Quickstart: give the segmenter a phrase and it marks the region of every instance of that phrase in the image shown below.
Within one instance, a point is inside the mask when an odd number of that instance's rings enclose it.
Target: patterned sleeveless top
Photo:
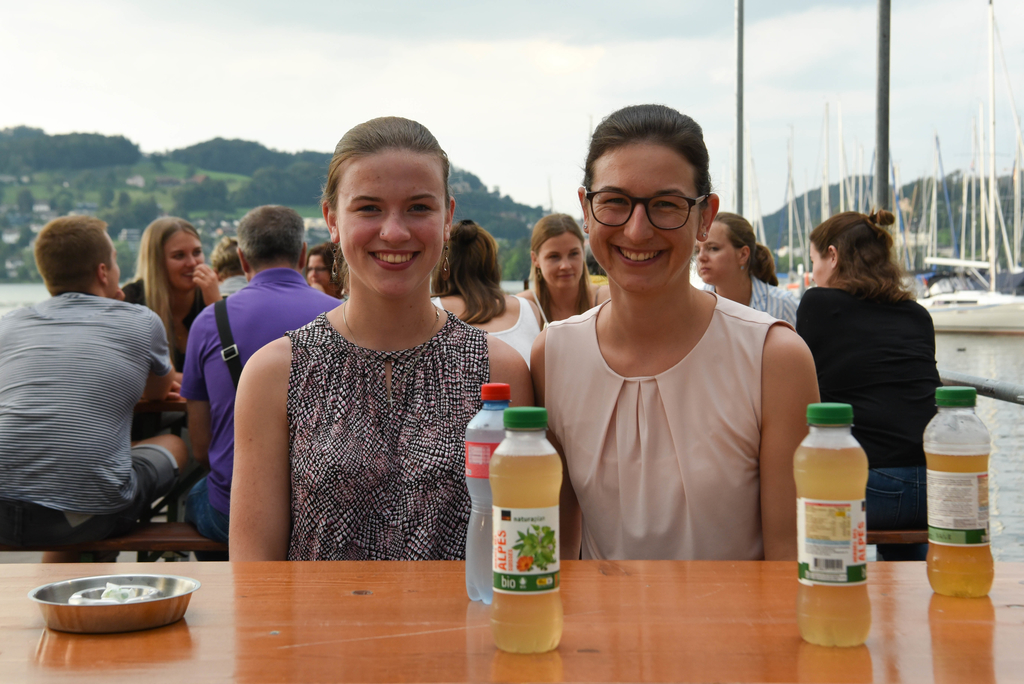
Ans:
[[[385,352],[363,349],[341,336],[322,314],[309,324],[287,334],[293,344],[287,403],[290,437],[291,503],[292,524],[288,560],[463,560],[471,504],[465,483],[464,444],[466,425],[482,407],[480,388],[490,377],[486,334],[449,314],[447,321],[433,338],[413,349]],[[389,405],[385,381],[385,361],[392,361],[393,406]]]

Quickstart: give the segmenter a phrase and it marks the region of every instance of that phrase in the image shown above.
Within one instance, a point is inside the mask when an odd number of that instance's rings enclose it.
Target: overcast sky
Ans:
[[[733,1],[643,0],[636,2],[402,2],[215,0],[165,2],[4,0],[0,22],[1,127],[25,124],[56,133],[77,131],[123,134],[151,153],[219,137],[255,140],[280,150],[331,150],[348,127],[378,115],[400,115],[419,120],[433,131],[454,162],[522,203],[549,206],[549,182],[555,209],[578,214],[576,197],[590,126],[622,105],[650,102],[668,104],[694,117],[704,128],[716,188],[728,202],[734,129],[735,50]],[[856,171],[860,146],[867,172],[874,144],[877,5],[873,0],[746,0],[746,108],[761,208],[767,215],[784,203],[789,137],[794,134],[796,192],[820,185],[824,155],[822,131],[825,104],[829,104],[830,179],[839,175],[838,111],[841,107],[848,170]],[[904,181],[931,172],[934,132],[939,133],[946,173],[970,164],[972,119],[987,100],[987,3],[983,0],[895,0],[892,18],[891,150]],[[1024,17],[1019,0],[996,0],[996,16],[1018,104],[1024,107]],[[1005,76],[997,49],[997,163],[1002,174],[1011,168],[1014,136]],[[747,167],[748,216],[751,181]]]

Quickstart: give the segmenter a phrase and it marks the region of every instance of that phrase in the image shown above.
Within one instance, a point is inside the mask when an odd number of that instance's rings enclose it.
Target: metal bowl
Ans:
[[[29,592],[28,597],[38,604],[48,627],[55,630],[78,633],[108,633],[144,630],[170,624],[182,618],[188,606],[192,593],[202,586],[196,579],[166,575],[108,575],[73,579],[40,586]],[[97,598],[108,583],[141,587],[155,592],[141,591],[142,597],[126,603],[89,602],[89,598]],[[87,603],[77,605],[69,602],[74,595],[86,597]]]

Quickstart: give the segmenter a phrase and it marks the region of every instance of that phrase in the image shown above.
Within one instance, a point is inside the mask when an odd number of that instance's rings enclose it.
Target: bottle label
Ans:
[[[989,545],[988,472],[963,473],[929,470],[927,472],[927,501],[929,541],[936,544],[953,546]]]
[[[844,585],[848,586],[865,584],[867,580],[866,521],[866,507],[864,499],[843,501],[798,498],[797,526],[798,538],[798,579],[804,585]]]
[[[493,530],[493,587],[495,592],[510,594],[556,591],[560,585],[559,567],[559,507],[535,508],[506,508],[494,505],[492,518]]]
[[[489,478],[489,463],[494,452],[500,443],[483,443],[465,442],[466,458],[466,477],[477,478]]]

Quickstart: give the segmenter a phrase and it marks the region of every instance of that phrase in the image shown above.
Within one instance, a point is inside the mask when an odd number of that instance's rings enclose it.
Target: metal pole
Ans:
[[[975,387],[979,395],[1017,404],[1024,404],[1024,386],[1006,382],[979,377],[943,369],[939,369],[940,379],[945,386],[968,386]]]
[[[744,93],[743,78],[744,60],[743,56],[744,42],[743,34],[744,30],[744,0],[736,0],[736,34],[737,56],[736,105],[736,163],[735,210],[737,214],[743,215],[743,179],[744,157],[743,145],[744,131],[743,94]]]
[[[876,98],[876,139],[874,204],[876,208],[886,208],[889,204],[889,95],[890,29],[891,0],[878,0],[878,48]]]
[[[989,290],[995,292],[997,288],[998,250],[998,244],[996,232],[996,212],[997,184],[995,150],[995,121],[994,32],[994,8],[993,1],[989,0],[989,139],[989,199],[988,214],[989,229],[988,260],[990,264],[989,271]]]

